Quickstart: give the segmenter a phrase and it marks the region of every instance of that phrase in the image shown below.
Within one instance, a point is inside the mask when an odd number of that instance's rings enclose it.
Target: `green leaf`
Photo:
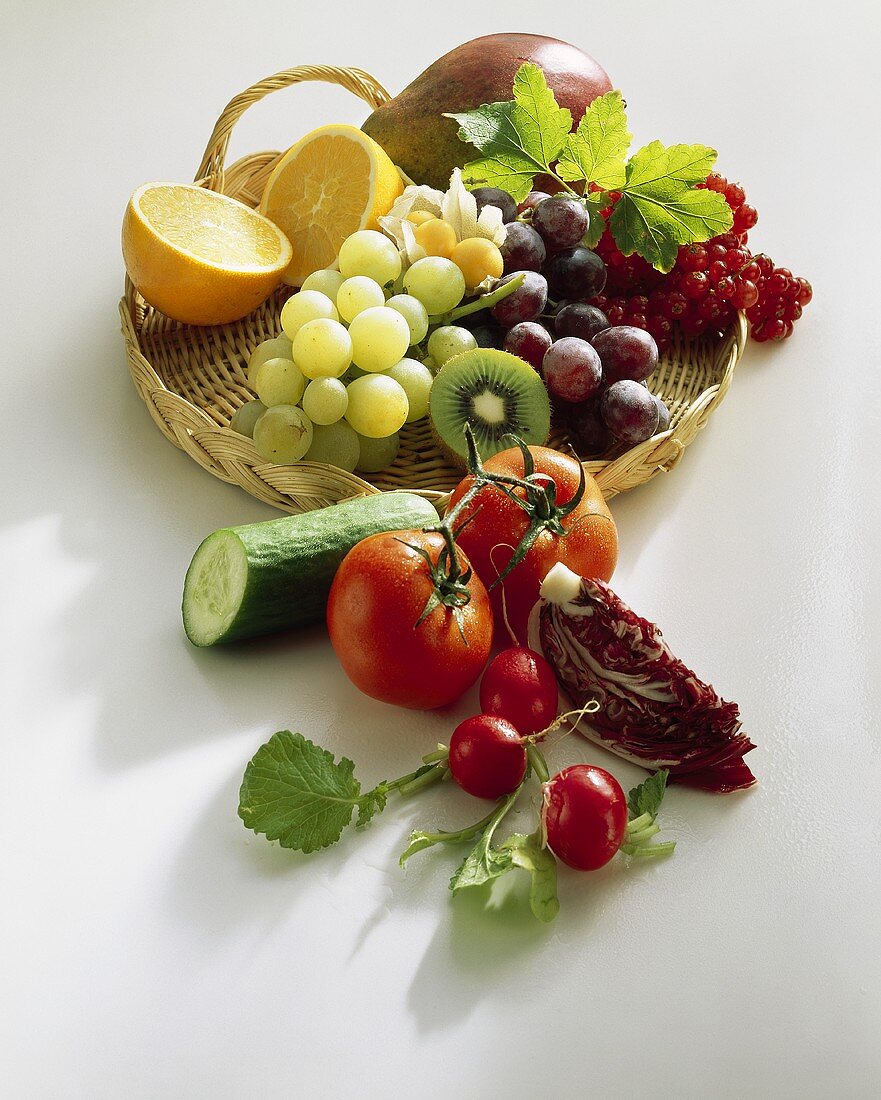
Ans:
[[[588,230],[583,239],[584,246],[593,249],[598,244],[606,228],[606,220],[601,216],[600,211],[608,201],[604,195],[594,194],[585,197],[585,202],[590,220]]]
[[[664,798],[669,771],[661,769],[652,775],[639,785],[631,789],[628,795],[628,809],[632,820],[648,813],[653,819],[657,816]]]
[[[694,189],[694,184],[705,179],[712,167],[717,153],[703,145],[665,147],[657,140],[641,149],[628,161],[621,197],[615,205],[609,224],[616,242],[625,255],[637,253],[659,270],[665,272],[672,269],[680,245],[707,240],[730,229],[733,222],[732,213],[723,196],[707,189]]]
[[[556,170],[561,179],[569,181],[580,180],[595,184],[604,191],[615,190],[623,186],[626,178],[625,159],[632,137],[627,128],[627,119],[622,95],[617,89],[595,99],[585,112],[576,131],[567,138]]]
[[[503,800],[489,818],[477,843],[451,878],[450,889],[455,893],[462,888],[481,885],[503,874],[513,866],[513,857],[509,851],[502,851],[492,846],[492,838],[496,829],[515,801],[520,787]]]
[[[378,796],[369,807],[362,809],[360,785],[353,775],[354,763],[346,757],[335,763],[333,756],[299,734],[284,730],[277,732],[257,752],[247,766],[240,791],[239,815],[247,827],[271,840],[278,840],[281,846],[309,853],[335,843],[350,821],[355,807],[368,819],[380,807]]]
[[[500,187],[520,202],[530,192],[535,174],[550,171],[551,162],[557,158],[572,125],[571,112],[559,107],[538,65],[527,62],[520,67],[514,79],[514,100],[483,105],[471,111],[448,114],[460,124],[458,135],[462,141],[471,143],[483,156],[465,165],[462,178],[468,184]]]
[[[559,913],[559,902],[556,891],[557,875],[556,859],[548,848],[542,846],[539,834],[512,834],[502,846],[502,850],[510,850],[514,865],[527,871],[531,874],[530,897],[530,907],[535,917],[544,922],[551,922]]]
[[[455,893],[464,888],[482,885],[507,872],[513,865],[512,853],[491,847],[491,835],[488,831],[481,838],[451,878],[450,889]]]
[[[362,796],[358,802],[358,814],[356,822],[356,828],[362,828],[371,820],[376,813],[381,813],[386,807],[389,788],[386,783],[382,782]]]
[[[625,181],[628,191],[644,191],[653,195],[680,194],[683,190],[705,181],[712,169],[717,156],[716,150],[700,144],[692,145],[679,144],[666,147],[660,141],[655,140],[634,153],[628,162]]]
[[[572,115],[568,109],[559,107],[553,93],[547,84],[542,70],[536,63],[526,62],[517,70],[512,88],[516,106],[512,114],[512,121],[523,138],[523,144],[548,168],[558,157],[572,126]]]

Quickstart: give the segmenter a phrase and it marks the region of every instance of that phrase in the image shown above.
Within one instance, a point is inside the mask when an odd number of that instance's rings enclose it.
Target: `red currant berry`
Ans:
[[[624,323],[625,313],[624,305],[616,304],[610,306],[606,312],[611,326],[616,326]]]
[[[698,308],[700,316],[707,321],[714,321],[718,319],[722,312],[722,305],[716,293],[710,291],[699,303]]]
[[[747,279],[741,279],[738,284],[733,301],[735,306],[739,309],[748,310],[758,302],[759,298],[759,293],[755,283]]]
[[[745,250],[738,248],[734,248],[728,252],[725,262],[728,271],[732,273],[738,273],[747,262],[749,258],[748,254]]]
[[[721,193],[725,192],[727,185],[727,181],[724,176],[716,172],[712,172],[707,178],[705,185],[708,189]]]
[[[674,290],[669,293],[665,306],[665,316],[672,320],[679,318],[686,312],[688,305],[688,301],[682,292]]]
[[[737,183],[730,183],[726,188],[724,193],[726,201],[733,211],[742,206],[745,201],[745,193],[743,188]]]
[[[785,337],[786,325],[782,319],[776,318],[771,318],[765,322],[764,326],[766,338],[770,340],[779,340]]]
[[[741,278],[747,280],[754,282],[761,277],[761,269],[755,260],[750,260],[743,268],[740,273]]]
[[[713,261],[724,261],[728,252],[728,246],[721,243],[716,239],[707,246],[708,255],[711,265]]]
[[[669,339],[672,331],[672,323],[667,317],[659,315],[654,315],[648,319],[647,329],[659,344],[663,339]]]
[[[744,203],[734,214],[733,228],[736,234],[752,229],[758,221],[758,214],[754,207]]]
[[[810,282],[803,278],[799,278],[798,282],[800,290],[799,295],[797,300],[799,305],[803,307],[810,303],[812,299],[812,288]]]
[[[734,298],[737,288],[735,281],[729,274],[717,281],[716,288],[716,293],[721,300],[728,301]]]
[[[710,282],[708,277],[705,273],[697,271],[691,271],[682,279],[682,292],[688,299],[697,300],[704,298],[709,290]]]
[[[689,271],[699,271],[706,270],[708,263],[708,258],[707,249],[701,244],[691,244],[680,250],[678,262],[682,269]]]
[[[716,284],[728,274],[728,270],[724,260],[720,259],[713,261],[710,265],[708,274],[711,281]]]
[[[631,326],[643,329],[647,329],[647,319],[645,314],[641,313],[628,313],[626,323]]]
[[[784,295],[789,287],[789,280],[779,269],[775,269],[768,279],[768,288],[770,293],[776,296]]]

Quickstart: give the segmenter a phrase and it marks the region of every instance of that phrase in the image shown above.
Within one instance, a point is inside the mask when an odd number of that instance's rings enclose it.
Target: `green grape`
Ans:
[[[393,379],[385,375],[374,374],[358,379],[348,386],[349,401],[346,418],[350,425],[361,435],[377,438],[388,436],[398,431],[406,421],[409,410],[406,393],[401,385]]]
[[[304,461],[326,463],[350,472],[354,471],[359,461],[360,451],[359,437],[347,423],[343,421],[329,425],[315,425],[313,429],[313,438],[311,446],[304,456]]]
[[[360,230],[346,238],[341,247],[338,258],[340,271],[345,279],[358,275],[370,277],[381,286],[385,286],[399,277],[402,268],[401,257],[395,244],[381,233],[373,230]]]
[[[288,464],[300,461],[311,445],[313,437],[313,426],[307,415],[299,408],[289,405],[279,405],[268,409],[257,421],[254,427],[254,443],[258,452],[266,461],[281,464]]]
[[[359,314],[368,308],[385,305],[385,296],[382,288],[376,281],[365,276],[355,276],[345,280],[341,285],[337,294],[336,303],[341,319],[349,324]]]
[[[409,327],[400,313],[384,306],[377,306],[365,310],[357,315],[351,323],[348,330],[352,345],[352,358],[357,367],[369,372],[378,372],[388,370],[406,354],[410,338]]]
[[[361,435],[357,436],[360,446],[360,457],[356,467],[360,472],[374,473],[388,468],[394,461],[397,456],[400,445],[400,436],[397,432],[389,436],[377,439]]]
[[[295,294],[286,301],[281,311],[280,322],[286,336],[293,341],[302,326],[310,321],[321,318],[337,321],[339,315],[333,301],[326,295],[314,290],[307,290]]]
[[[293,360],[308,380],[320,377],[340,377],[350,365],[352,358],[352,340],[347,329],[340,322],[329,319],[316,319],[305,323],[294,338],[292,350]]]
[[[342,274],[338,271],[330,269],[320,269],[307,276],[302,285],[301,291],[317,291],[327,296],[331,301],[335,301],[338,290],[344,280]]]
[[[268,360],[260,366],[256,374],[255,387],[259,399],[267,408],[280,405],[297,405],[302,397],[306,386],[306,380],[301,371],[291,360],[277,358]]]
[[[429,315],[439,315],[455,308],[461,301],[464,296],[466,288],[464,276],[456,264],[447,258],[430,256],[417,261],[406,272],[403,285],[406,291],[422,302]]]
[[[338,379],[324,377],[309,382],[302,397],[302,407],[314,424],[324,426],[336,423],[345,415],[348,403],[347,387]]]
[[[233,431],[253,439],[253,432],[256,421],[266,410],[266,406],[260,400],[250,400],[242,405],[233,413],[230,423],[230,427]]]
[[[478,347],[476,339],[470,331],[461,327],[451,325],[440,327],[434,330],[429,338],[427,348],[430,356],[439,366],[443,366],[448,360],[461,353]]]
[[[433,375],[436,374],[439,368],[439,364],[430,356],[425,356],[422,361],[423,365],[431,371]]]
[[[410,294],[400,294],[392,297],[385,303],[388,307],[394,309],[403,316],[410,329],[410,347],[419,343],[426,337],[429,322],[427,310],[419,299]]]
[[[421,419],[428,413],[429,394],[433,381],[433,377],[429,369],[414,359],[405,358],[385,373],[400,384],[404,390],[408,399],[409,411],[407,418],[408,423]]]
[[[268,359],[277,358],[292,359],[292,344],[290,339],[282,334],[275,338],[263,341],[254,348],[249,358],[247,370],[248,383],[253,388],[255,384],[257,370]]]

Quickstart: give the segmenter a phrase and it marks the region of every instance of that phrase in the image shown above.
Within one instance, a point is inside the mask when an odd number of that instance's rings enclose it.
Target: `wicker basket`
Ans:
[[[258,342],[278,334],[280,309],[290,290],[283,287],[251,315],[236,323],[213,327],[186,326],[174,321],[147,305],[128,280],[119,308],[128,362],[135,385],[161,431],[213,475],[286,512],[299,512],[327,505],[349,497],[397,489],[412,490],[440,505],[462,474],[448,464],[434,444],[426,420],[403,429],[401,450],[393,466],[368,481],[328,465],[309,463],[282,466],[264,463],[250,440],[228,429],[234,409],[253,396],[247,385],[246,366],[250,352]],[[741,316],[721,337],[688,340],[677,336],[651,379],[651,389],[663,397],[672,415],[670,430],[630,449],[620,447],[583,464],[596,477],[607,499],[672,468],[726,394],[746,339],[746,324]],[[361,70],[305,66],[286,70],[252,86],[229,103],[215,126],[196,177],[198,183],[256,207],[279,152],[259,152],[224,167],[231,129],[246,109],[272,91],[305,81],[323,81],[347,88],[373,108],[389,100],[388,92],[372,77]],[[566,441],[560,430],[550,438],[554,446]]]

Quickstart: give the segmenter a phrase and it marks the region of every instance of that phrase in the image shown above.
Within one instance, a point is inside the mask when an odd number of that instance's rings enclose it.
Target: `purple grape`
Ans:
[[[599,356],[589,342],[573,337],[565,337],[554,342],[546,353],[542,363],[542,371],[547,388],[553,395],[571,403],[586,401],[599,390],[602,380],[602,368]]]
[[[500,248],[504,263],[504,274],[511,274],[521,270],[540,271],[546,260],[546,250],[545,245],[538,233],[530,226],[522,222],[515,221],[508,225],[506,238]]]
[[[475,189],[471,192],[477,202],[478,215],[485,206],[491,205],[499,208],[502,213],[503,222],[507,223],[515,221],[517,214],[517,205],[510,194],[501,189],[492,187],[483,187]]]
[[[589,226],[589,217],[585,204],[574,198],[557,195],[549,198],[536,205],[533,212],[532,224],[550,250],[569,249],[580,243]]]
[[[609,327],[608,317],[598,308],[586,303],[578,302],[564,305],[555,315],[555,332],[558,337],[572,336],[592,342],[597,333]]]
[[[658,361],[658,347],[653,337],[642,329],[631,326],[612,326],[601,331],[594,337],[593,344],[599,354],[603,364],[604,380],[611,383],[626,379],[640,382],[649,376],[656,368]]]
[[[525,279],[521,286],[496,304],[491,310],[492,315],[504,328],[509,329],[524,321],[532,321],[542,313],[547,301],[547,282],[541,274],[531,271],[524,271]],[[502,280],[502,285],[508,282],[514,277],[513,273]]]
[[[669,410],[664,401],[655,393],[653,396],[658,409],[659,415],[658,423],[654,434],[658,434],[667,431],[670,426],[671,418]]]
[[[567,426],[579,453],[586,455],[594,455],[603,453],[611,446],[614,440],[600,413],[600,400],[596,398],[571,406],[568,411]]]
[[[614,382],[603,393],[600,407],[603,420],[615,438],[621,442],[632,444],[640,443],[648,439],[655,433],[659,418],[659,411],[653,395],[639,382],[629,379]]]
[[[517,324],[507,332],[504,342],[504,350],[521,358],[533,366],[536,370],[540,370],[543,358],[552,343],[552,339],[545,326],[533,321],[525,321]]]
[[[482,323],[469,328],[477,342],[478,347],[501,349],[505,334],[503,329],[497,323]]]
[[[551,197],[549,193],[538,191],[531,191],[519,206],[517,210],[521,213],[527,210],[535,208],[538,204],[546,199]]]
[[[544,269],[549,286],[555,298],[587,300],[601,293],[606,281],[606,270],[604,262],[598,254],[584,247],[577,247],[558,252],[551,256]]]

